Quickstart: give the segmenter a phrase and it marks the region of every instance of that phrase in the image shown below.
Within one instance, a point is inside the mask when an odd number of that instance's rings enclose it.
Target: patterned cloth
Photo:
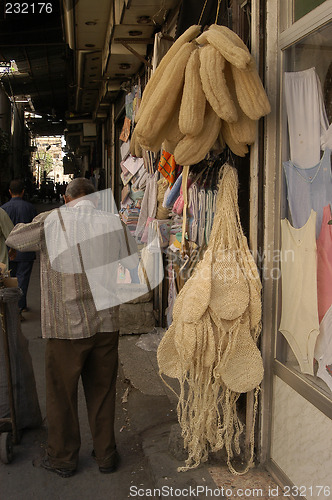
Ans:
[[[119,330],[119,316],[118,306],[97,311],[95,302],[90,287],[87,274],[91,269],[84,269],[79,272],[80,262],[74,262],[76,256],[71,246],[69,252],[73,251],[73,262],[76,267],[73,272],[64,271],[60,272],[58,267],[51,264],[49,254],[52,250],[45,235],[47,227],[46,219],[51,213],[56,215],[56,211],[49,211],[38,215],[30,224],[17,224],[6,240],[7,245],[21,251],[40,251],[41,281],[41,315],[42,337],[47,338],[74,339],[91,337],[98,332],[110,332]],[[72,224],[65,226],[69,241],[75,241],[72,236],[75,231],[79,231],[91,236],[95,234],[95,228],[101,224],[114,227],[114,221],[115,215],[95,209],[91,202],[83,200],[66,209],[72,217]],[[131,266],[128,260],[128,251],[124,239],[123,231],[111,231],[102,235],[109,238],[109,245],[99,244],[98,253],[94,258],[93,272],[97,273],[101,261],[113,262],[117,259],[126,259],[125,267],[135,267],[138,263],[137,255],[134,248],[133,239],[129,234]],[[101,238],[95,237],[90,240],[86,240],[87,245],[81,246],[83,255],[90,242],[94,250]],[[60,248],[62,235],[60,228],[53,234]]]
[[[158,166],[158,170],[168,181],[170,188],[174,185],[176,178],[177,169],[177,165],[176,163],[173,155],[163,150],[162,153]]]

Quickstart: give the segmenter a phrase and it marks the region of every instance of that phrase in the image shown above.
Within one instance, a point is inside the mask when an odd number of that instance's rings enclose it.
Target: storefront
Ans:
[[[317,499],[329,496],[331,491],[332,407],[332,342],[328,327],[327,300],[323,299],[325,311],[319,315],[317,305],[316,240],[320,231],[324,206],[328,205],[332,197],[328,193],[330,157],[326,149],[320,150],[321,127],[327,127],[332,121],[331,96],[332,1],[273,0],[230,3],[231,10],[219,3],[221,15],[220,24],[227,24],[249,44],[273,110],[257,123],[257,139],[244,159],[232,157],[239,174],[241,220],[262,279],[263,325],[260,346],[264,362],[264,371],[256,436],[257,461],[268,469],[280,484],[286,485],[285,494]],[[118,202],[122,201],[125,213],[126,195],[135,202],[142,199],[146,184],[146,172],[135,167],[130,177],[123,162],[128,152],[122,139],[128,132],[124,126],[125,116],[131,119],[141,92],[150,76],[149,63],[126,88],[126,102],[124,95],[113,105],[110,126],[104,129],[104,165],[112,165],[112,187]],[[170,300],[174,300],[175,285],[173,269],[165,257],[164,262],[168,284],[155,290],[154,304],[160,326],[169,326],[171,319]],[[318,172],[325,170],[326,178],[320,181],[327,198],[317,192],[318,205],[311,206],[304,192],[293,190],[289,176],[304,176],[308,184],[320,179]],[[294,73],[300,78],[307,75],[315,82],[315,97],[320,104],[316,128],[311,99],[297,92]],[[307,250],[302,254],[298,247],[287,243],[287,236],[298,235],[309,226],[315,233],[310,250],[311,260],[307,261]],[[246,436],[247,452],[254,404],[253,392],[248,392],[243,407],[248,430]],[[176,15],[158,41],[161,52],[169,47],[169,37],[175,37]],[[294,119],[299,124],[312,122],[314,132],[299,139],[298,132],[293,132]],[[124,215],[134,232],[139,217],[139,203]],[[161,211],[166,188],[160,177],[154,193],[159,193],[156,209]],[[158,161],[150,155],[144,159],[148,174],[151,178],[158,167]],[[316,225],[312,219],[307,223],[313,207],[316,211],[322,203]],[[296,142],[305,164],[293,154]],[[175,226],[172,241],[177,246]],[[319,134],[319,144],[313,142]],[[296,214],[301,215],[295,223]]]
[[[261,461],[283,484],[291,486],[287,493],[308,498],[329,497],[331,489],[332,447],[332,339],[329,327],[328,270],[330,228],[327,224],[330,219],[331,187],[331,153],[326,145],[327,137],[321,147],[320,137],[331,121],[332,1],[306,2],[293,0],[286,2],[266,1],[266,87],[273,110],[266,120],[264,181],[263,258],[263,323],[262,350],[265,361],[265,375],[263,383],[261,421]]]

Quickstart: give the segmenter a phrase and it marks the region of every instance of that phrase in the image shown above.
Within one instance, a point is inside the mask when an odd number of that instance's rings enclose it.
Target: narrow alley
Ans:
[[[51,0],[44,2],[0,1],[0,357],[3,333],[14,329],[15,398],[21,399],[20,417],[31,415],[27,401],[36,407],[35,425],[22,424],[11,455],[10,438],[17,434],[9,416],[11,403],[7,394],[8,362],[0,360],[0,500],[125,500],[129,498],[225,498],[325,500],[332,492],[332,0]],[[47,220],[41,213],[64,206]],[[21,354],[28,363],[27,376],[19,362]],[[6,296],[13,315],[7,325]]]

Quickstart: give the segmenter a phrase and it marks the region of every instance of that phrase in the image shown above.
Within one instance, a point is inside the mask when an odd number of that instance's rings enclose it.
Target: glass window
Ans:
[[[276,358],[286,366],[332,400],[332,226],[327,223],[331,220],[332,190],[331,155],[332,145],[332,132],[326,133],[332,121],[332,23],[329,23],[286,49],[284,53],[283,92],[283,105],[284,115],[282,136],[283,144],[283,190],[281,202],[281,288],[279,323],[276,345]]]
[[[315,8],[324,2],[326,0],[294,0],[294,21],[296,21]]]

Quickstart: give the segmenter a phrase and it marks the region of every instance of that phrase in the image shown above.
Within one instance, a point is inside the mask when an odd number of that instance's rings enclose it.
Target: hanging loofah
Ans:
[[[203,128],[199,134],[195,136],[187,135],[179,142],[174,151],[175,162],[181,165],[194,165],[203,159],[213,146],[218,136],[220,129],[220,119],[210,105],[206,103],[204,122]]]
[[[148,102],[155,90],[158,84],[162,80],[165,71],[169,64],[173,64],[173,60],[175,56],[180,49],[184,44],[193,40],[201,31],[201,27],[197,25],[192,25],[176,40],[162,59],[159,64],[156,70],[148,82],[144,90],[141,103],[138,112],[135,117],[135,122],[138,122]]]
[[[199,49],[200,65],[199,72],[203,90],[206,98],[218,116],[222,119],[228,122],[236,122],[238,118],[236,107],[231,97],[226,81],[224,73],[225,63],[224,57],[211,45],[207,45]]]
[[[207,43],[211,45],[220,52],[222,56],[234,66],[242,70],[246,70],[248,65],[250,62],[251,55],[247,47],[243,43],[234,43],[233,35],[234,35],[240,40],[238,36],[227,28],[223,26],[227,31],[213,29],[209,29],[200,35],[195,41],[199,44],[203,44]],[[233,34],[230,38],[229,32]]]
[[[206,102],[206,98],[202,86],[200,75],[200,62],[199,49],[197,48],[191,55],[188,61],[185,72],[185,78],[179,116],[179,128],[183,135],[195,135],[199,134],[203,126]]]
[[[221,127],[220,134],[227,145],[234,154],[238,156],[243,157],[248,153],[248,149],[247,144],[243,142],[239,142],[233,138],[233,136],[230,129],[230,124],[224,121],[221,121]]]
[[[240,106],[246,115],[253,120],[257,120],[271,111],[271,107],[260,79],[257,71],[255,61],[251,55],[251,59],[247,70],[242,70],[232,65],[231,67],[237,96]]]
[[[196,47],[195,43],[186,42],[179,50],[174,57],[172,63],[167,69],[167,74],[158,84],[149,100],[149,104],[143,111],[136,126],[137,134],[140,144],[146,147],[155,147],[156,143],[160,141],[160,146],[164,139],[167,129],[168,121],[175,111],[176,105],[180,96],[182,95],[182,91],[185,69],[189,58],[192,52]]]
[[[181,100],[179,95],[178,101],[175,107],[175,111],[170,119],[167,127],[165,130],[164,148],[168,153],[174,154],[175,147],[178,143],[184,136],[180,129],[179,124],[179,119]]]
[[[144,90],[141,106],[136,117],[138,121],[135,132],[133,149],[139,153],[138,147],[156,152],[163,148],[176,156],[177,163],[183,165],[192,165],[200,162],[214,146],[219,133],[221,149],[227,144],[233,153],[243,157],[248,151],[247,145],[253,144],[256,138],[256,120],[270,112],[271,108],[256,68],[255,62],[248,49],[238,35],[228,28],[214,24],[199,36],[200,26],[191,26],[173,45],[164,57]]]

